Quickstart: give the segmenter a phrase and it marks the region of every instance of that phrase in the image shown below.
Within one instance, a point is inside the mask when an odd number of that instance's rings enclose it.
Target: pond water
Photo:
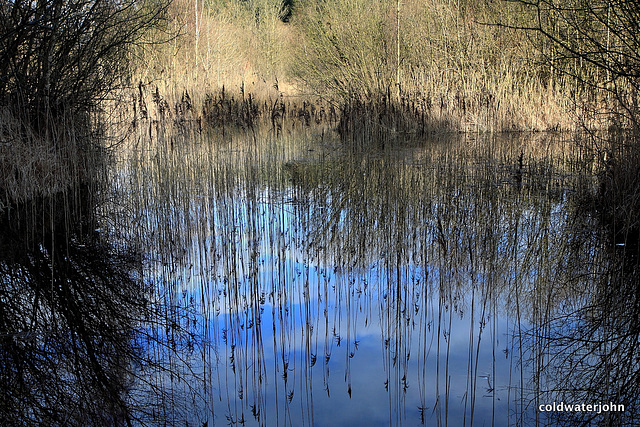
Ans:
[[[266,426],[417,425],[636,425],[640,379],[640,291],[636,254],[609,234],[589,200],[597,189],[594,159],[584,154],[575,135],[452,135],[420,138],[396,132],[348,141],[321,125],[207,132],[187,124],[140,126],[119,148],[108,172],[110,185],[97,196],[85,188],[51,200],[37,200],[2,217],[1,369],[10,424],[125,425],[127,410],[139,425],[262,425]],[[561,404],[600,405],[575,411],[547,411]]]
[[[115,188],[124,208],[117,223],[134,225],[111,231],[117,241],[137,243],[144,254],[143,280],[155,290],[155,299],[169,311],[170,325],[159,332],[163,367],[142,372],[149,385],[166,392],[160,400],[155,393],[147,397],[162,417],[185,417],[191,425],[497,425],[544,425],[558,422],[628,420],[631,412],[549,413],[539,411],[539,405],[557,402],[596,404],[613,402],[633,406],[636,396],[625,394],[615,377],[638,367],[636,361],[602,363],[624,339],[615,337],[617,320],[606,314],[594,315],[611,283],[612,248],[593,216],[582,205],[580,195],[594,189],[594,177],[583,172],[590,163],[582,158],[571,135],[450,136],[417,140],[395,133],[359,148],[345,142],[326,128],[302,128],[277,135],[270,129],[209,134],[181,128],[170,131],[151,127],[126,147],[113,174],[120,178]],[[632,346],[614,357],[638,353],[632,338]]]

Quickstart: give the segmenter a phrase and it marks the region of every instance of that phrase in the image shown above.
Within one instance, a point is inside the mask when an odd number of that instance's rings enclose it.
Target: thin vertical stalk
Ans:
[[[400,0],[396,0],[396,94],[397,102],[400,103]]]
[[[194,1],[195,23],[195,52],[194,50],[195,58],[195,64],[197,67],[198,63],[198,49],[199,33],[199,29],[198,8],[198,0]]]

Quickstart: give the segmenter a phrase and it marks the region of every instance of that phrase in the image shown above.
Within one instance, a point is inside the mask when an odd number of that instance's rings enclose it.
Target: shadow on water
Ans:
[[[128,425],[143,418],[144,412],[130,398],[139,367],[152,363],[142,344],[141,322],[149,317],[150,310],[146,293],[135,276],[140,264],[139,258],[122,246],[118,247],[107,241],[98,228],[93,187],[79,185],[57,194],[6,207],[0,219],[0,376],[2,382],[0,416],[3,425]]]
[[[563,306],[549,313],[539,327],[529,332],[534,344],[532,349],[538,365],[535,394],[536,403],[541,404],[594,405],[593,409],[563,410],[541,414],[541,425],[598,425],[631,426],[640,423],[638,415],[640,388],[640,302],[639,298],[640,280],[636,251],[632,250],[631,256],[621,247],[614,246],[594,256],[589,273],[592,277],[590,286],[572,298],[563,301]]]

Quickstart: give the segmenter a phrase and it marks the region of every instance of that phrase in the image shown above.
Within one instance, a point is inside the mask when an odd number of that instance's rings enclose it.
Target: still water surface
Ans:
[[[397,135],[365,148],[348,145],[327,129],[304,128],[276,135],[268,129],[211,135],[184,128],[167,131],[151,126],[122,149],[114,170],[113,203],[104,208],[109,214],[108,236],[119,245],[136,247],[144,256],[140,277],[152,292],[158,318],[139,326],[153,338],[140,342],[157,363],[138,366],[134,398],[146,402],[146,419],[202,425],[481,425],[553,425],[557,423],[634,423],[633,412],[603,414],[548,414],[537,411],[538,405],[560,401],[583,403],[614,402],[635,408],[637,397],[630,386],[638,371],[638,332],[629,322],[636,314],[635,275],[616,261],[616,249],[583,202],[585,192],[595,191],[592,159],[584,159],[568,135],[453,136],[415,140]]]

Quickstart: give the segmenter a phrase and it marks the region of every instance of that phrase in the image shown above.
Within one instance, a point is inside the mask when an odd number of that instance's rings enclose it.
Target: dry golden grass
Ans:
[[[205,10],[199,9],[197,26],[193,2],[175,1],[172,7],[172,19],[170,31],[178,35],[171,41],[150,50],[140,65],[134,79],[158,88],[158,92],[172,104],[178,103],[185,91],[189,93],[195,105],[201,106],[206,96],[217,93],[224,87],[228,93],[238,95],[243,90],[265,100],[276,98],[280,93],[291,94],[296,92],[293,86],[286,79],[286,68],[291,50],[288,45],[294,37],[291,27],[280,21],[275,3],[264,0],[254,7],[261,7],[262,19],[255,19],[255,12],[241,5],[212,7]]]
[[[70,167],[69,156],[76,156],[71,149],[58,149],[48,141],[38,138],[22,128],[21,123],[5,111],[0,111],[0,213],[14,203],[20,203],[39,197],[45,197],[53,195],[68,188],[73,182],[73,177],[80,172],[76,167]]]
[[[92,161],[87,157],[89,151],[82,142],[88,135],[78,135],[79,130],[70,122],[60,123],[45,136],[38,136],[29,130],[24,124],[5,109],[1,109],[0,117],[0,211],[11,204],[23,202],[34,198],[51,196],[68,189],[73,185],[87,181],[94,165],[87,164]]]
[[[562,84],[544,77],[548,70],[539,62],[540,54],[527,35],[502,27],[484,24],[499,20],[510,25],[526,18],[516,5],[497,5],[439,1],[426,4],[417,0],[402,1],[400,12],[400,68],[396,62],[397,34],[395,2],[355,0],[333,4],[319,11],[316,2],[299,2],[289,23],[283,23],[279,17],[279,1],[263,0],[250,3],[199,4],[196,17],[195,3],[178,0],[172,5],[170,31],[180,36],[150,51],[141,63],[133,82],[143,82],[149,93],[156,92],[171,106],[178,105],[187,92],[196,111],[200,111],[207,97],[220,93],[223,87],[228,95],[239,97],[250,92],[257,101],[272,103],[281,96],[318,96],[340,102],[357,97],[371,99],[397,93],[396,78],[400,81],[401,97],[419,106],[430,123],[443,124],[456,131],[481,132],[568,130],[577,128],[575,105],[569,94],[570,84]],[[355,13],[361,9],[368,13]]]
[[[447,123],[458,131],[494,131],[570,129],[574,126],[566,94],[557,86],[543,81],[541,68],[535,61],[538,55],[527,36],[499,26],[484,24],[504,19],[504,10],[491,6],[439,1],[426,3],[412,0],[403,1],[400,10],[399,33],[395,17],[395,5],[376,1],[352,0],[328,11],[310,8],[303,13],[301,26],[307,37],[301,40],[301,49],[305,52],[295,71],[297,77],[311,87],[347,97],[360,96],[371,98],[383,94],[395,96],[399,79],[401,96],[407,101],[422,104],[432,123]],[[357,15],[351,12],[359,7],[367,7],[370,13]],[[395,48],[400,43],[400,63],[398,69]],[[506,14],[507,18],[520,16],[515,10]]]

